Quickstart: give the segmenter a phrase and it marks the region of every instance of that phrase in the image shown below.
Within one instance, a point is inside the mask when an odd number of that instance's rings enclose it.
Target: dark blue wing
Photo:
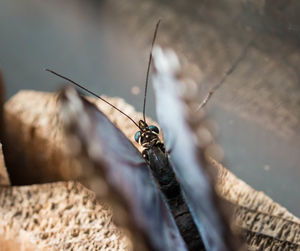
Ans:
[[[167,149],[171,149],[170,158],[177,177],[184,191],[186,198],[204,242],[207,250],[215,250],[230,251],[235,250],[236,246],[228,224],[219,206],[217,197],[212,183],[205,170],[204,166],[199,157],[198,150],[195,141],[195,136],[186,120],[187,114],[187,106],[180,97],[179,93],[179,89],[184,87],[179,78],[179,62],[174,52],[170,51],[164,51],[158,47],[153,50],[154,66],[154,70],[153,83],[155,91],[157,112],[158,121],[162,129]]]
[[[140,153],[119,129],[109,121],[107,117],[92,104],[82,97],[72,88],[67,88],[61,93],[62,107],[62,117],[66,124],[67,130],[71,135],[71,139],[72,144],[80,153],[85,159],[86,174],[84,178],[87,184],[89,180],[95,180],[99,176],[104,177],[110,191],[106,192],[105,198],[121,205],[123,210],[128,215],[129,221],[126,225],[133,229],[133,238],[140,236],[149,248],[155,250],[186,250],[185,245],[171,216],[167,207],[155,185],[150,172]],[[106,191],[101,191],[94,189],[97,194],[103,195]]]

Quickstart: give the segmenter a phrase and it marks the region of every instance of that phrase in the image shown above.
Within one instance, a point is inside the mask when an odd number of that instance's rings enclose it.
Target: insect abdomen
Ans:
[[[185,201],[179,184],[166,154],[158,147],[154,147],[145,150],[152,173],[159,187],[162,192],[175,220],[179,230],[183,238],[187,244],[189,250],[205,250],[203,243],[190,211]]]

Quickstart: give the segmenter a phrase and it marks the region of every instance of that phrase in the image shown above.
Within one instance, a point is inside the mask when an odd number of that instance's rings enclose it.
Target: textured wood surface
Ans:
[[[58,113],[57,95],[30,91],[21,91],[6,103],[4,111],[9,144],[8,153],[14,153],[15,159],[22,160],[17,166],[13,166],[14,162],[8,159],[8,170],[14,184],[23,184],[42,183],[47,181],[70,180],[80,176],[84,170],[77,160],[73,158],[66,145]],[[1,239],[12,229],[16,239],[21,240],[30,240],[41,249],[48,248],[55,250],[55,245],[62,247],[67,244],[66,240],[72,233],[70,226],[75,223],[68,213],[68,205],[73,204],[79,206],[74,208],[74,214],[81,212],[85,205],[76,202],[76,198],[81,201],[84,196],[92,205],[92,212],[99,221],[111,224],[111,211],[99,202],[94,201],[93,194],[76,183],[69,182],[40,185],[5,188],[1,188],[0,205],[1,216],[0,225]],[[282,250],[299,250],[299,219],[290,213],[263,193],[253,189],[215,161],[213,164],[218,167],[219,173],[217,184],[217,190],[225,199],[238,206],[233,220],[233,224],[247,231],[248,250],[274,250],[274,246],[280,246]],[[94,100],[101,109],[124,133],[132,142],[135,129],[128,120],[106,105]],[[135,112],[133,108],[120,99],[108,99],[135,119],[141,118],[140,114]],[[130,247],[124,236],[120,234],[119,230],[113,230],[120,235],[113,237],[119,241],[114,243],[115,247]],[[65,224],[51,230],[51,234],[41,226],[50,226],[57,214],[62,218],[55,218]],[[48,218],[47,210],[52,208],[46,202],[51,200],[61,209]],[[84,234],[77,236],[76,245],[77,250],[87,244]],[[103,244],[107,242],[104,236],[95,238],[97,231],[93,233],[93,227],[98,227],[98,223],[85,226],[92,229],[90,238],[100,240],[103,237]],[[40,208],[34,215],[31,211],[36,205],[49,206],[42,209],[43,214],[39,214]],[[47,232],[47,238],[37,238]],[[92,240],[89,245],[97,245]],[[28,227],[24,225],[27,220]],[[102,245],[101,241],[97,244]]]
[[[300,220],[286,209],[274,201],[264,193],[254,189],[238,178],[220,164],[212,160],[212,163],[219,169],[219,175],[217,185],[217,189],[220,195],[235,205],[236,207],[233,219],[233,224],[237,227],[246,231],[246,235],[248,247],[249,250],[300,250]]]
[[[130,250],[131,244],[127,236],[118,228],[112,222],[112,215],[109,207],[101,202],[96,201],[94,193],[75,182],[60,182],[56,183],[17,187],[0,187],[0,250],[22,250],[26,246],[30,246],[29,250]],[[17,246],[6,247],[6,245],[12,245],[12,243]]]

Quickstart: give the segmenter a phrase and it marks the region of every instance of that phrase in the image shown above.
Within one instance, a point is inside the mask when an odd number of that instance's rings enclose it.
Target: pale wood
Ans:
[[[63,133],[59,115],[59,109],[56,94],[45,93],[30,91],[21,91],[7,102],[5,106],[5,120],[10,142],[15,142],[13,150],[19,154],[23,153],[25,157],[24,167],[21,174],[26,175],[27,182],[42,182],[50,180],[54,181],[59,180],[70,180],[79,177],[85,169],[79,164],[78,160],[74,159],[68,149],[65,137]],[[259,250],[263,247],[267,250],[271,250],[272,246],[281,244],[276,239],[286,238],[295,244],[300,245],[299,236],[299,219],[290,213],[285,208],[274,202],[265,194],[255,190],[234,175],[220,164],[214,161],[214,165],[218,167],[219,173],[219,177],[217,180],[217,190],[222,197],[238,206],[233,220],[233,224],[249,231],[248,236],[249,250]],[[129,120],[107,105],[95,99],[91,99],[123,132],[135,145],[137,145],[133,140],[133,136],[136,132],[136,128]],[[116,98],[108,98],[112,103],[127,113],[137,121],[142,117],[141,114],[134,111],[133,107],[125,103],[122,99]],[[283,237],[281,229],[287,225],[291,231]],[[56,236],[60,236],[63,227],[57,230]],[[15,192],[21,194],[23,190],[29,187],[21,188]],[[31,234],[31,230],[27,230],[22,235]],[[39,245],[46,246],[46,242],[41,241]],[[61,190],[59,185],[52,185],[51,190],[57,186]],[[257,234],[264,234],[270,237],[262,237]],[[262,226],[259,232],[255,226]],[[37,191],[43,187],[35,186]],[[269,224],[271,216],[272,224]],[[22,203],[26,203],[25,199]]]
[[[214,165],[218,167],[219,172],[219,176],[217,185],[217,189],[222,196],[228,200],[234,203],[247,208],[280,217],[293,221],[300,223],[300,220],[286,209],[274,201],[264,193],[256,190],[247,184],[242,180],[238,178],[231,172],[225,168],[219,163],[212,161]]]
[[[0,187],[0,250],[97,250],[131,250],[131,242],[124,232],[115,226],[112,222],[112,215],[109,207],[95,199],[95,194],[78,183],[70,181],[39,185],[16,187]]]
[[[7,170],[5,164],[2,148],[2,144],[0,142],[0,186],[9,186],[10,184],[9,176],[7,172]]]
[[[220,164],[212,160],[212,162],[219,170],[219,175],[217,185],[217,190],[221,196],[236,205],[238,205],[235,210],[233,222],[235,226],[248,231],[247,236],[252,240],[248,242],[248,250],[272,250],[281,246],[281,250],[300,250],[300,220],[279,204],[275,202],[263,192],[255,190],[243,181],[239,179],[227,169]],[[284,241],[288,241],[291,244],[285,248],[282,247]],[[262,238],[260,234],[263,234],[271,238]]]

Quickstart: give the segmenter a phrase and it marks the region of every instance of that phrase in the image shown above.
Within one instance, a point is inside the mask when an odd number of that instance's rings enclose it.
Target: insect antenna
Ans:
[[[219,83],[212,88],[208,93],[200,104],[197,109],[198,110],[202,109],[207,103],[213,94],[217,89],[221,87],[221,86],[225,81],[228,76],[234,71],[240,62],[245,57],[247,50],[252,43],[253,43],[254,39],[252,39],[252,40],[248,42],[237,59],[235,61],[228,70],[223,76]]]
[[[140,129],[137,123],[128,115],[106,100],[101,97],[95,93],[89,90],[83,86],[77,83],[69,78],[64,76],[49,69],[44,69],[47,71],[61,78],[66,80],[80,88],[85,91],[101,100],[115,109],[125,116],[130,120]]]
[[[156,38],[160,22],[162,21],[159,19],[156,25],[152,41],[151,49],[148,62],[146,77],[145,86],[144,96],[143,111],[143,119],[146,124],[145,110],[146,104],[147,91],[149,76],[150,70],[152,59],[152,52],[153,48]]]

